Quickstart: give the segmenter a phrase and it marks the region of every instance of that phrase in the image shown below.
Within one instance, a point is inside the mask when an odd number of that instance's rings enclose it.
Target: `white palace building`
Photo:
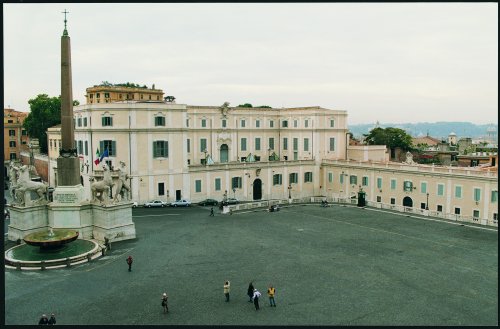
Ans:
[[[169,202],[183,198],[196,202],[208,198],[222,200],[225,196],[247,201],[299,202],[319,198],[343,202],[352,202],[361,188],[365,192],[368,206],[413,212],[433,216],[497,226],[498,200],[498,169],[472,167],[468,168],[446,167],[390,162],[385,146],[348,146],[347,111],[314,107],[286,108],[250,108],[223,106],[192,106],[163,100],[163,91],[156,89],[107,85],[87,88],[87,103],[74,108],[75,130],[75,142],[81,161],[81,181],[90,200],[90,177],[102,175],[101,165],[94,165],[97,149],[101,154],[106,148],[110,155],[103,161],[116,168],[124,161],[130,178],[132,199],[140,204],[155,198]],[[48,129],[49,149],[49,177],[51,186],[57,186],[56,161],[60,144],[60,128],[56,126]]]

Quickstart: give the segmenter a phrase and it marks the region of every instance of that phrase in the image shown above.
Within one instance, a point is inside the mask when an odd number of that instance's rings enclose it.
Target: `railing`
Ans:
[[[451,214],[447,214],[442,212],[404,206],[368,201],[366,201],[366,206],[374,208],[389,210],[404,213],[412,214],[429,217],[441,218],[453,221],[498,227],[498,220],[492,219],[481,219],[470,216]],[[259,208],[267,208],[272,205],[293,204],[301,204],[320,203],[325,200],[330,203],[344,205],[357,205],[358,199],[356,198],[334,197],[317,196],[313,197],[308,197],[292,199],[291,202],[287,199],[275,199],[263,201],[259,201],[227,206],[228,212],[229,213],[233,211],[244,210]]]
[[[448,214],[443,212],[423,209],[419,208],[408,207],[400,205],[387,204],[378,202],[366,201],[367,206],[375,208],[391,210],[399,212],[408,213],[424,216],[430,217],[441,218],[454,221],[478,224],[498,227],[498,221],[491,219],[482,219],[471,216],[462,215],[454,214]]]
[[[442,174],[471,176],[486,177],[497,178],[499,174],[495,171],[486,171],[482,170],[478,167],[460,167],[438,166],[419,164],[410,165],[397,162],[379,162],[373,161],[367,162],[347,160],[326,160],[322,160],[322,165],[331,165],[348,166],[356,168],[378,168],[388,170],[401,171],[401,170],[425,173],[437,173]]]

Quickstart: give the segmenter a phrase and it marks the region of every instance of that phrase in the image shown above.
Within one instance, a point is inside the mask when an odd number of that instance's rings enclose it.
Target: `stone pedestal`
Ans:
[[[39,205],[39,206],[23,207],[11,206],[9,207],[10,215],[10,224],[8,227],[8,240],[15,241],[18,239],[23,239],[27,235],[36,232],[48,229],[47,205]]]
[[[60,186],[56,187],[53,193],[53,200],[52,204],[71,205],[80,204],[85,198],[84,186],[80,185],[76,185],[74,186]]]
[[[73,229],[79,232],[79,238],[88,239],[92,239],[92,207],[88,201],[84,201],[84,189],[82,185],[77,185],[73,186],[58,186],[53,193],[53,202],[48,205],[48,223],[50,227],[55,228]]]
[[[103,241],[106,236],[110,242],[124,240],[132,239],[136,238],[135,224],[132,221],[132,203],[127,202],[127,203],[112,204],[107,206],[93,205],[93,223],[94,227],[93,232],[94,239]]]
[[[106,236],[111,242],[136,238],[135,225],[132,220],[132,202],[126,202],[106,205],[94,204],[84,199],[84,188],[80,185],[76,186],[62,186],[56,188],[53,195],[54,202],[44,205],[21,207],[12,206],[9,208],[11,217],[8,229],[8,239],[14,241],[34,232],[43,231],[49,228],[71,229],[79,232],[79,238],[86,239],[93,239],[103,241]]]
[[[79,232],[79,238],[88,239],[92,239],[92,233],[93,229],[92,220],[92,205],[88,203],[76,204],[62,204],[52,203],[48,205],[48,224],[51,228],[58,229],[71,229]]]
[[[81,183],[80,180],[80,161],[78,157],[74,156],[70,156],[68,157],[61,157],[57,158],[57,169],[58,185],[62,187],[70,186],[75,186]],[[70,125],[73,125],[72,121]]]

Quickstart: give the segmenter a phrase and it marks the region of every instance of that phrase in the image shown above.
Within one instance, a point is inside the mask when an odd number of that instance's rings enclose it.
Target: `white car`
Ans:
[[[152,200],[154,201],[146,202],[144,205],[144,207],[149,207],[147,208],[156,207],[164,207],[168,204],[166,202],[159,200]]]
[[[182,200],[178,200],[171,203],[170,206],[175,207],[179,206],[183,206],[187,207],[191,206],[191,202],[187,200],[183,199]]]

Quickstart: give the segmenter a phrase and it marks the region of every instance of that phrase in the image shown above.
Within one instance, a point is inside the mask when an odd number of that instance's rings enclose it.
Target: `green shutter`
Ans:
[[[117,154],[116,141],[112,141],[112,147],[111,145],[112,150],[110,150],[109,155],[112,156],[116,156]]]
[[[438,184],[438,194],[439,196],[443,196],[444,194],[444,185],[442,184]]]
[[[480,200],[480,196],[481,192],[480,194],[481,190],[479,188],[475,188],[474,191],[474,201],[479,202]]]

